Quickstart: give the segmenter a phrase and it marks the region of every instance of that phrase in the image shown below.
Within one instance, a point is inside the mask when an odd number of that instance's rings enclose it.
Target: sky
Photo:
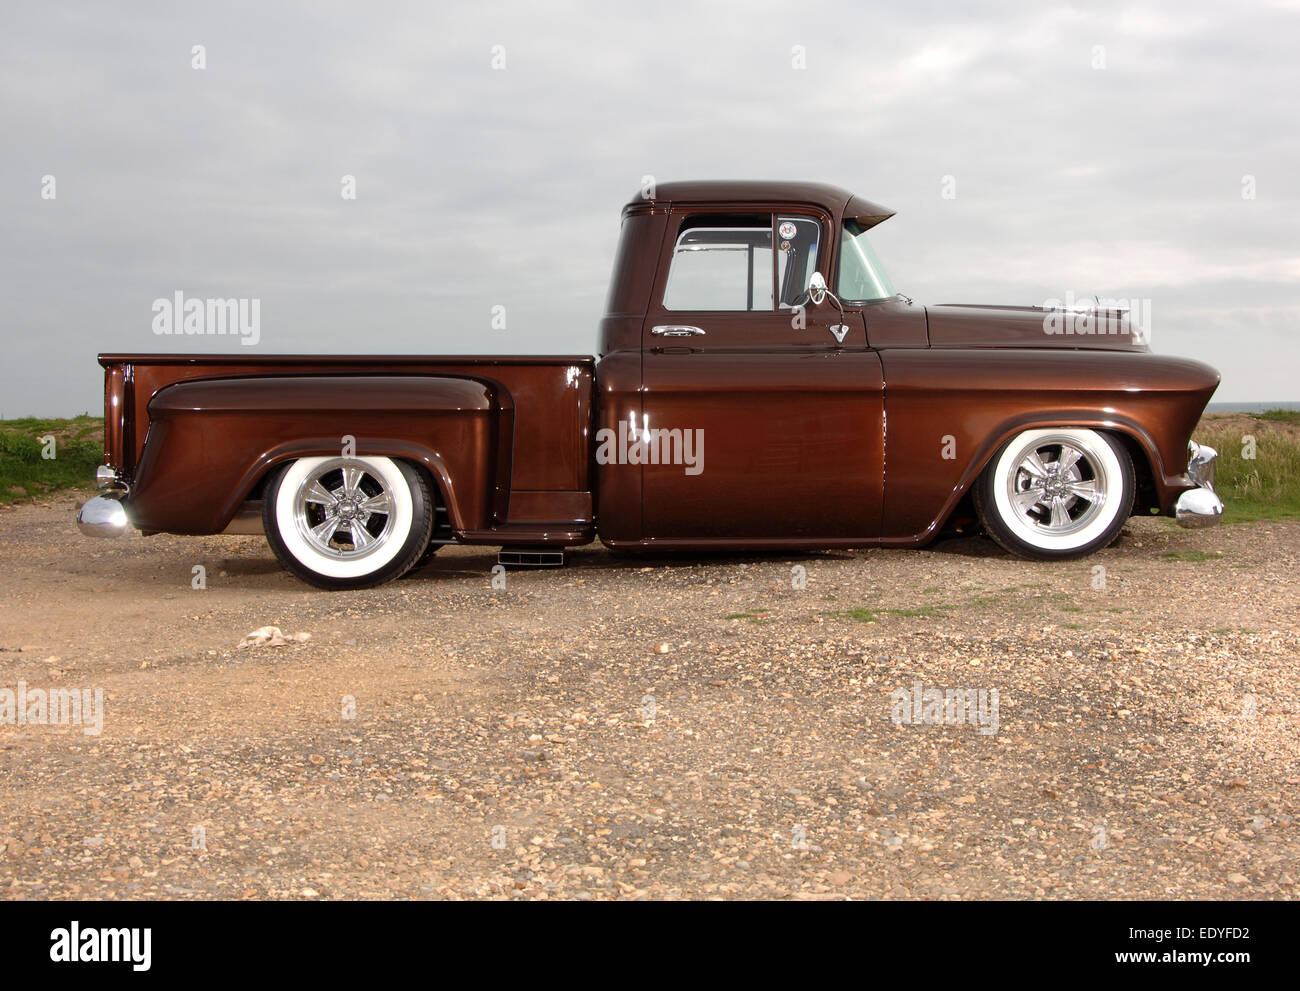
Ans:
[[[1224,374],[1216,401],[1300,400],[1300,353],[1300,2],[1027,4],[1022,2],[580,3],[68,3],[7,0],[0,18],[0,283],[6,360],[0,364],[0,418],[102,411],[100,352],[592,354],[623,205],[644,183],[686,179],[804,179],[836,183],[897,211],[871,238],[897,289],[922,302],[1039,304],[1068,294],[1149,301],[1152,350],[1206,360]],[[259,299],[260,342],[250,349],[232,338],[156,335],[154,300],[185,296]]]

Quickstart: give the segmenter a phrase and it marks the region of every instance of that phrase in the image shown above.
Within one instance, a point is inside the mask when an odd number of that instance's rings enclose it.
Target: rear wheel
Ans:
[[[987,533],[1003,547],[1019,556],[1042,559],[1066,559],[1084,556],[1113,542],[1130,514],[1135,490],[1134,471],[1130,455],[1123,445],[1105,434],[1075,427],[1027,430],[1013,438],[996,453],[974,487],[974,506]]]
[[[277,473],[268,484],[263,501],[263,520],[268,540],[281,563],[302,580],[322,588],[338,590],[372,587],[392,580],[410,569],[427,547],[433,526],[434,502],[426,478],[412,466],[387,458],[312,457],[295,460]]]

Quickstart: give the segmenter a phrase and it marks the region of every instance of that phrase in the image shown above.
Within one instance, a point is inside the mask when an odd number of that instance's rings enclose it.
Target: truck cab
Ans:
[[[642,465],[640,478],[619,478],[616,470],[599,471],[599,507],[604,541],[614,546],[699,546],[743,540],[757,546],[844,545],[880,535],[882,504],[884,384],[880,355],[868,339],[868,310],[879,344],[926,346],[925,311],[896,295],[864,235],[893,212],[834,186],[810,183],[662,183],[651,196],[635,198],[624,207],[620,245],[602,330],[602,426],[621,418],[642,431],[701,429],[709,439],[706,471],[685,485],[680,465]],[[813,275],[821,273],[843,306],[813,305],[808,292]]]

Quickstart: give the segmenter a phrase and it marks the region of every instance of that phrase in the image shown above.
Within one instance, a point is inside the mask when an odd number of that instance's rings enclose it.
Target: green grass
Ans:
[[[1274,409],[1266,410],[1256,415],[1257,418],[1269,421],[1300,424],[1300,410],[1279,409]]]
[[[1216,490],[1225,504],[1224,522],[1231,523],[1258,520],[1300,519],[1300,434],[1284,428],[1300,421],[1300,412],[1276,410],[1255,417],[1257,421],[1283,423],[1284,429],[1267,428],[1247,431],[1255,437],[1255,459],[1244,459],[1243,430],[1216,425],[1213,420],[1203,421],[1194,436],[1195,441],[1214,447],[1219,453],[1216,465]]]
[[[746,620],[757,625],[761,625],[767,621],[770,617],[770,610],[760,609],[754,612],[748,612],[731,614],[724,617],[727,620]]]
[[[41,497],[60,489],[92,487],[96,467],[103,462],[103,419],[83,415],[72,419],[25,418],[0,422],[0,503],[5,504]],[[47,436],[55,437],[52,460],[42,457],[46,447],[41,438]]]
[[[1162,553],[1160,557],[1166,560],[1172,561],[1201,562],[1223,558],[1222,552],[1207,552],[1196,550],[1188,550],[1186,551],[1171,551]]]
[[[893,615],[910,618],[924,617],[929,618],[943,617],[947,615],[946,609],[942,607],[931,607],[927,606],[914,609],[877,609],[862,607],[834,612],[829,614],[834,617],[851,619],[858,622],[869,623],[877,622],[882,615]]]
[[[1005,589],[999,592],[979,595],[967,602],[966,605],[974,608],[983,608],[1001,603],[1009,597],[1015,594],[1016,589]]]

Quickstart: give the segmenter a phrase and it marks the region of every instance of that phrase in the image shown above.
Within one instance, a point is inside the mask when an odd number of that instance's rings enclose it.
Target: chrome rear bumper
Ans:
[[[96,485],[106,492],[89,500],[78,510],[76,519],[79,530],[84,535],[109,538],[121,536],[128,528],[130,523],[122,501],[129,493],[129,487],[114,468],[105,465],[98,468],[96,474]]]
[[[1197,486],[1182,493],[1175,503],[1175,517],[1178,523],[1185,527],[1202,527],[1216,524],[1221,521],[1224,508],[1223,503],[1214,491],[1215,464],[1217,453],[1213,448],[1189,442],[1189,458],[1187,476]]]
[[[98,496],[89,500],[77,511],[77,524],[81,534],[97,537],[117,537],[125,533],[129,525],[125,508],[119,499],[106,496]]]

